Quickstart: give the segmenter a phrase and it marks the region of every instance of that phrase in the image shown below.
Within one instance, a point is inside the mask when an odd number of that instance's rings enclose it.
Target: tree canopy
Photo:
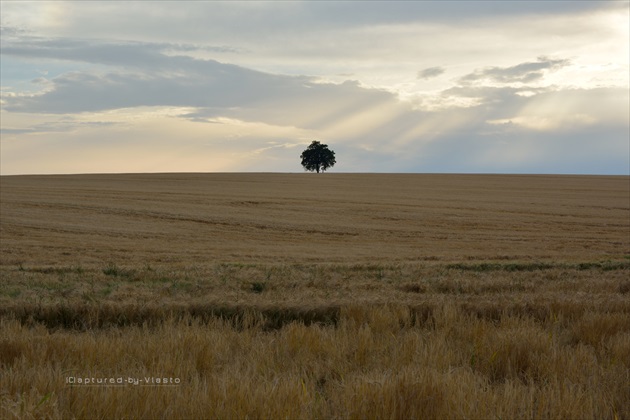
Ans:
[[[302,159],[301,163],[305,170],[311,171],[322,172],[333,166],[336,162],[335,156],[335,152],[329,149],[327,145],[323,144],[318,141],[313,141],[302,153],[300,157]]]

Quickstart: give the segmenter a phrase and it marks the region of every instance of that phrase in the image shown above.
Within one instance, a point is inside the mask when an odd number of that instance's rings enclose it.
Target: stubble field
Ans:
[[[0,417],[5,418],[412,418],[630,418],[630,181],[629,177],[580,176],[332,174],[139,174],[0,177]]]

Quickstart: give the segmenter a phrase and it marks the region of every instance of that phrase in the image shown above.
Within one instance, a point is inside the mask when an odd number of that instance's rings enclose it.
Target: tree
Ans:
[[[318,141],[313,141],[302,153],[300,157],[302,159],[301,163],[305,170],[320,172],[320,170],[323,172],[334,165],[336,163],[334,151],[329,150],[327,144],[322,144]]]

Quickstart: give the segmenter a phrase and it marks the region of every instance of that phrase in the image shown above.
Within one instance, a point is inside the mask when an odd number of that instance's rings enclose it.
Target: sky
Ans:
[[[302,172],[299,155],[315,139],[336,152],[337,163],[329,172],[630,174],[630,1],[203,1],[67,1],[0,1],[0,102],[0,174],[114,173],[151,172]]]

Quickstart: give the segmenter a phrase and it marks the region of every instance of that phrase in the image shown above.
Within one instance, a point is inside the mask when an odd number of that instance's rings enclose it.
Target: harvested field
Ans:
[[[2,264],[68,265],[137,264],[159,264],[204,265],[218,262],[259,263],[341,263],[486,260],[587,261],[622,257],[630,252],[628,207],[630,198],[628,177],[566,176],[330,174],[316,176],[309,174],[155,174],[129,175],[27,176],[1,178]]]
[[[0,417],[5,418],[181,418],[314,418],[630,418],[630,178],[622,176],[311,174],[138,174],[0,177]],[[177,379],[179,383],[156,383],[155,378]],[[76,383],[77,378],[95,378],[91,384]]]

